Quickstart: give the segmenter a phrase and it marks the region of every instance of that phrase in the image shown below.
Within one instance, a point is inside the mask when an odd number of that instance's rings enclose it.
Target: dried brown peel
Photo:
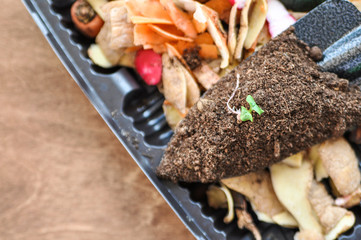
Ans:
[[[97,36],[95,40],[96,43],[98,44],[106,58],[113,66],[117,65],[119,62],[121,57],[125,54],[125,50],[124,48],[120,48],[116,50],[110,47],[111,39],[111,28],[110,23],[106,21]]]
[[[165,101],[162,106],[168,125],[174,130],[178,124],[183,118],[183,115],[172,105],[167,101]]]
[[[327,233],[333,229],[337,224],[345,215],[347,211],[346,209],[340,207],[334,206],[334,202],[332,198],[328,193],[325,187],[322,183],[317,182],[313,179],[309,193],[309,197],[308,198],[316,214],[323,229],[323,232]]]
[[[250,173],[242,176],[231,178],[223,179],[222,182],[224,184],[229,188],[246,196],[249,201],[250,201],[254,211],[256,212],[259,219],[260,220],[268,222],[273,223],[272,217],[277,215],[286,211],[278,199],[273,189],[270,174],[265,170],[254,173]]]
[[[245,200],[243,198],[243,206],[240,208],[236,208],[235,210],[237,218],[237,224],[238,228],[242,229],[245,228],[251,231],[253,235],[256,240],[261,240],[262,238],[260,233],[258,229],[254,223],[252,217],[247,211],[247,205]]]
[[[225,185],[221,184],[221,186],[220,188],[224,193],[226,197],[227,201],[228,210],[227,214],[224,218],[224,223],[230,223],[234,218],[234,203],[232,195],[230,191]]]
[[[203,61],[200,66],[193,70],[193,74],[194,74],[198,82],[207,90],[213,86],[220,78],[211,68],[208,64]]]
[[[343,196],[351,194],[360,186],[360,182],[361,178],[360,173],[358,166],[358,161],[354,151],[348,142],[342,137],[341,138],[333,139],[328,140],[321,144],[318,149],[319,156],[326,171],[332,180],[338,192]]]
[[[187,89],[186,105],[189,109],[191,107],[199,100],[200,96],[200,90],[194,78],[187,69],[183,66],[180,67],[184,75],[185,76]]]
[[[268,7],[267,2],[266,0],[256,0],[251,13],[250,17],[248,21],[248,26],[249,24],[247,35],[244,44],[245,49],[250,49],[252,46],[257,40],[257,38],[261,31],[264,25],[266,20],[266,16]]]
[[[199,100],[200,96],[200,89],[195,79],[196,78],[197,78],[194,74],[194,73],[189,67],[187,63],[183,57],[177,50],[175,47],[170,44],[166,43],[166,47],[171,58],[175,58],[178,59],[181,64],[179,65],[179,69],[181,73],[183,73],[184,77],[186,80],[186,107],[190,108],[191,107]]]
[[[109,2],[102,6],[101,7],[104,17],[104,21],[109,23],[110,37],[109,47],[115,50],[125,47],[130,47],[134,46],[134,37],[133,32],[134,24],[128,21],[128,12],[124,1],[112,1],[114,2]]]
[[[237,4],[234,4],[232,8],[231,9],[229,18],[228,35],[228,47],[230,55],[231,61],[232,62],[234,54],[236,49],[237,43],[237,35],[236,31],[237,31],[236,25],[237,15]]]
[[[221,70],[220,65],[221,61],[222,60],[218,58],[218,59],[213,60],[209,61],[207,61],[207,66],[208,64],[210,68],[217,74],[219,74],[219,73]]]
[[[222,208],[226,208],[228,207],[227,198],[224,192],[218,186],[214,185],[210,185],[207,190],[206,192],[208,205],[213,208],[217,209]]]
[[[267,43],[271,40],[271,35],[269,33],[267,24],[264,24],[264,25],[258,36],[257,41],[257,43],[256,52],[260,46],[261,47]]]
[[[219,19],[217,12],[203,5],[199,4],[198,5],[202,11],[207,20],[207,29],[208,31],[211,35],[217,47],[222,58],[221,67],[222,68],[226,68],[229,64],[230,56],[229,51],[227,45],[227,37]]]
[[[168,43],[165,43],[165,46],[170,57],[174,57],[178,59],[183,65],[184,66],[186,67],[189,72],[191,72],[191,70],[188,65],[184,58],[183,57],[174,46]]]
[[[164,90],[164,95],[167,100],[182,113],[186,113],[187,88],[187,84],[186,79],[183,72],[181,68],[182,64],[175,58],[169,56],[166,52],[162,56],[162,62],[163,66],[162,79]]]
[[[239,61],[242,59],[242,54],[244,46],[244,43],[246,39],[248,31],[249,25],[248,17],[249,15],[250,6],[252,2],[252,0],[246,0],[245,4],[241,12],[240,23],[240,27],[237,39],[237,44],[236,49],[234,54],[234,58]]]
[[[322,228],[313,210],[308,196],[313,177],[313,171],[311,163],[308,161],[303,161],[302,165],[298,168],[294,168],[282,163],[273,164],[270,168],[271,176],[273,187],[278,199],[283,205],[294,217],[298,223],[300,230],[311,230],[322,234]]]

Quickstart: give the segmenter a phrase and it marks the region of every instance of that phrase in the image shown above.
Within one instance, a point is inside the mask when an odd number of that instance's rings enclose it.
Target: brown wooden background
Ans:
[[[92,240],[133,239],[194,239],[175,214],[147,179],[112,133],[72,79],[54,53],[21,2],[12,0],[1,0],[0,17],[0,191],[0,240],[28,240],[39,239],[43,240],[76,239]]]

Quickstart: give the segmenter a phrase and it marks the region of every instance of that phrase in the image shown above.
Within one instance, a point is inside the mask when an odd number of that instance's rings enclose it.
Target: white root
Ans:
[[[228,99],[227,104],[228,109],[233,113],[239,115],[241,114],[241,110],[239,109],[236,110],[235,107],[231,108],[230,106],[230,102],[233,98],[234,97],[236,92],[239,88],[239,82],[240,76],[241,75],[237,74],[237,79],[236,86],[230,98]]]

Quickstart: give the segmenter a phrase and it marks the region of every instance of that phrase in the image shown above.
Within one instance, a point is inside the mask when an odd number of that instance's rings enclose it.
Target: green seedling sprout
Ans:
[[[264,112],[256,103],[252,96],[250,95],[247,96],[246,100],[249,104],[250,105],[250,109],[248,109],[243,106],[241,106],[241,109],[235,109],[235,107],[231,108],[229,103],[233,98],[236,92],[239,88],[239,80],[240,76],[241,75],[237,74],[237,78],[236,87],[231,96],[227,102],[227,106],[229,110],[233,113],[237,115],[237,119],[241,120],[242,122],[246,121],[250,121],[253,122],[252,110],[258,113],[260,115]]]

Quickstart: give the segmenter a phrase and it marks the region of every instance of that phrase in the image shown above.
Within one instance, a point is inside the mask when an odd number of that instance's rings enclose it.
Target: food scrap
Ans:
[[[178,60],[194,81],[201,93],[210,88],[225,74],[271,39],[270,29],[265,17],[270,13],[267,0],[239,0],[235,1],[223,0],[206,0],[202,1],[188,0],[136,0],[132,1],[118,0],[114,1],[100,0],[78,0],[73,5],[72,16],[74,23],[81,32],[87,36],[95,38],[95,43],[89,47],[88,54],[93,63],[104,68],[119,66],[135,68],[146,84],[161,87],[170,86],[161,82],[165,79],[162,75],[165,71],[167,64],[162,62],[159,69],[159,57],[156,66],[149,67],[149,63],[139,63],[151,58],[145,57],[143,51],[151,51],[161,56],[167,54],[170,58]],[[184,116],[185,110],[182,102],[175,102],[167,97],[178,93],[173,91],[176,87],[166,90],[169,94],[165,96],[164,109],[174,108],[183,114],[180,118],[178,114],[172,116],[176,111],[165,111],[167,121],[172,118],[172,124],[168,123],[174,129]],[[86,16],[81,18],[94,19],[85,25],[77,20],[74,8],[78,9],[79,5],[87,7],[82,9]],[[294,22],[282,22],[282,27],[286,27]],[[187,93],[187,88],[184,95],[194,95],[194,93]],[[278,0],[274,0],[278,5],[282,4]],[[175,119],[179,121],[174,124]],[[187,108],[192,106],[188,104]]]
[[[256,240],[261,239],[261,235],[247,209],[247,199],[259,220],[289,228],[299,228],[294,239],[335,239],[354,225],[356,216],[347,209],[360,203],[361,197],[360,175],[355,154],[346,140],[341,137],[351,126],[360,125],[361,113],[359,108],[361,101],[360,92],[348,87],[347,80],[339,79],[333,74],[320,72],[314,62],[322,59],[322,51],[316,47],[310,48],[296,38],[291,29],[283,32],[305,13],[290,12],[277,0],[119,0],[76,0],[71,9],[71,18],[76,28],[84,35],[95,40],[88,50],[89,58],[97,65],[104,68],[119,66],[135,68],[146,84],[157,86],[165,96],[163,108],[167,122],[175,132],[157,171],[158,176],[174,180],[212,182],[207,192],[209,207],[229,209],[223,221],[227,224],[237,218],[237,227],[250,229]],[[356,143],[361,143],[360,127],[351,133],[350,139]],[[231,115],[236,114],[239,121],[246,122],[240,127]],[[263,116],[253,123],[253,111]],[[325,179],[332,190],[332,195],[325,190]],[[351,0],[361,10],[360,0]],[[306,117],[309,108],[318,110]],[[276,38],[265,48],[261,48],[272,39]],[[328,119],[327,124],[319,119]],[[248,102],[250,109],[244,107]],[[297,72],[297,67],[304,69]]]
[[[303,239],[308,240],[321,239],[332,240],[337,238],[341,234],[351,228],[355,223],[355,214],[347,209],[359,204],[361,199],[360,188],[360,180],[352,189],[348,190],[349,186],[355,184],[353,178],[348,178],[343,181],[343,186],[339,189],[343,192],[352,190],[352,194],[330,195],[326,189],[325,182],[316,179],[316,171],[317,161],[314,159],[312,147],[306,151],[298,153],[292,156],[293,159],[301,159],[301,165],[289,165],[290,160],[286,159],[271,166],[267,169],[237,177],[222,179],[223,188],[228,188],[233,198],[233,206],[237,206],[236,201],[239,197],[237,194],[245,197],[251,204],[252,209],[256,214],[258,220],[270,223],[274,223],[287,228],[297,228],[300,230],[295,234],[295,239]],[[360,174],[357,164],[357,160],[354,152],[350,150],[350,145],[342,137],[328,140],[321,144],[333,147],[338,154],[347,156],[340,160],[342,167],[338,168],[339,172],[347,172],[354,171]],[[217,201],[221,202],[216,207],[227,208],[227,202],[220,193],[214,194],[219,189],[214,185],[210,185],[207,195],[208,202],[211,203]],[[242,215],[237,214],[237,208],[235,209],[238,220],[243,219]],[[258,236],[256,231],[249,229],[254,235],[257,240]],[[337,177],[328,177],[330,181],[335,181]],[[347,201],[352,204],[344,205]],[[332,153],[326,157],[332,157]],[[214,203],[209,206],[215,207]],[[332,161],[332,159],[328,159],[325,161]]]
[[[149,49],[147,50],[138,50],[135,57],[135,67],[136,69],[139,74],[148,85],[156,85],[160,83],[161,82],[162,68],[162,59],[161,55],[157,54],[153,50]]]
[[[89,3],[84,0],[78,0],[72,5],[71,12],[71,17],[74,24],[76,28],[80,31],[86,36],[92,38],[96,37],[104,23],[103,21],[94,10]]]

